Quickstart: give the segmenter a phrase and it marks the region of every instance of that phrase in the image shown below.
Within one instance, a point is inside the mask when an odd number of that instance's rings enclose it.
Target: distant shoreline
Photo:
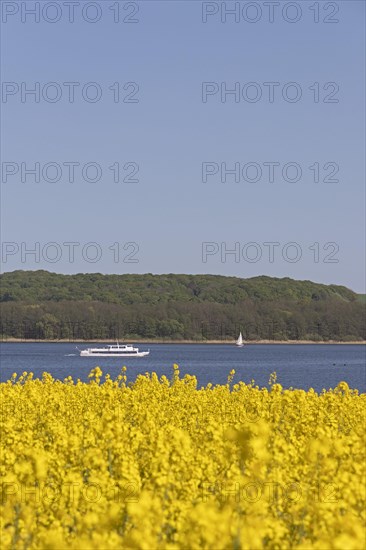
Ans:
[[[362,345],[366,345],[366,341],[338,341],[334,340],[324,341],[300,340],[254,340],[246,341],[244,345],[271,345],[276,344],[301,345],[308,344],[313,345],[317,344]],[[185,340],[163,339],[156,339],[152,340],[139,338],[122,340],[120,341],[123,342],[145,344],[198,344],[196,345],[209,344],[222,345],[235,344],[235,340]],[[48,339],[27,339],[5,338],[0,340],[1,343],[67,343],[71,344],[106,343],[115,343],[115,341],[108,339],[97,339],[85,340],[77,339],[73,340],[65,339],[58,339],[54,340]]]

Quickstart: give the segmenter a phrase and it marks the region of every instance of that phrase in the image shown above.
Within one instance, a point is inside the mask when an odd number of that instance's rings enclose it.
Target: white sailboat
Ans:
[[[236,342],[236,346],[241,347],[245,346],[244,345],[241,331],[239,335],[239,336]]]

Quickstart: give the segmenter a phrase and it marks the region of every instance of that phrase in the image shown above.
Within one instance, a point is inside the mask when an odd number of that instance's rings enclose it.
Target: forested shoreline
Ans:
[[[280,279],[263,276],[249,279],[211,275],[113,275],[91,274],[61,275],[44,271],[17,271],[0,275],[1,339],[13,338],[27,340],[63,340],[166,339],[199,341],[233,339],[241,330],[246,340],[317,341],[361,341],[366,339],[363,297],[342,286],[317,284],[310,281],[297,281],[287,278]]]

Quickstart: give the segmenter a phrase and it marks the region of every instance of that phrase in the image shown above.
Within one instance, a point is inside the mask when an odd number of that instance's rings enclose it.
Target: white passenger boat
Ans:
[[[131,345],[121,345],[118,343],[115,345],[108,345],[104,347],[98,348],[88,348],[84,350],[77,350],[80,352],[80,356],[89,357],[143,357],[149,355],[150,350],[140,352],[138,348]]]

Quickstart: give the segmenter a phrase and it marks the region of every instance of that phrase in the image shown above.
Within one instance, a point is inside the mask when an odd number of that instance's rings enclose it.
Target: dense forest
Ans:
[[[361,296],[342,286],[318,284],[310,281],[297,281],[287,278],[278,279],[264,276],[247,279],[212,275],[151,275],[113,275],[91,274],[63,275],[42,271],[16,271],[0,275],[1,327],[2,338],[41,339],[123,339],[154,338],[203,340],[236,338],[240,330],[246,340],[266,339],[275,340],[325,340],[356,341],[365,339],[364,303]]]

